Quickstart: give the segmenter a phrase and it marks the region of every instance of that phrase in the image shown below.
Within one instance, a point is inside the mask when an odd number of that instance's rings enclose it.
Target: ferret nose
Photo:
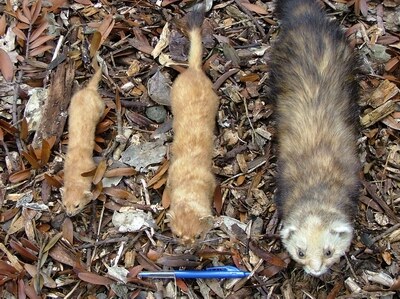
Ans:
[[[321,271],[322,266],[322,262],[319,260],[312,260],[310,264],[310,268],[313,273],[320,273]],[[317,275],[319,274],[314,274]]]

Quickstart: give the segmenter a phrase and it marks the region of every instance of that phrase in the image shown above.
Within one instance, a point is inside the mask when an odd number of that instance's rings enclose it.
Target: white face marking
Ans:
[[[352,226],[348,223],[340,220],[330,221],[327,219],[323,219],[315,215],[308,215],[303,218],[301,222],[301,226],[297,226],[293,224],[285,224],[281,231],[281,235],[283,243],[294,260],[303,265],[305,271],[314,276],[319,276],[325,273],[332,264],[336,263],[349,247],[351,243],[353,232]]]

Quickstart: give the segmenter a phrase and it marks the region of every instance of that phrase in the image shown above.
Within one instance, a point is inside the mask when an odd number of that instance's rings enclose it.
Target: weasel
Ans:
[[[315,276],[323,275],[348,249],[352,241],[353,231],[352,221],[357,206],[359,162],[356,149],[358,109],[356,102],[358,95],[358,84],[356,77],[358,62],[344,35],[337,24],[329,20],[321,8],[315,0],[278,0],[277,5],[277,13],[281,20],[281,32],[272,49],[270,72],[270,84],[272,97],[276,104],[278,141],[278,170],[276,202],[281,217],[282,227],[280,234],[284,245],[294,260],[303,265],[305,272]]]
[[[171,92],[171,105],[173,117],[173,129],[174,137],[171,149],[171,163],[168,173],[167,191],[171,201],[169,212],[170,218],[170,225],[172,232],[180,238],[181,242],[187,245],[192,244],[198,239],[206,234],[211,227],[210,219],[212,218],[212,201],[216,185],[215,178],[212,172],[212,158],[215,123],[219,100],[212,88],[212,83],[202,69],[202,42],[201,27],[205,13],[197,11],[188,15],[189,38],[191,43],[188,62],[189,68],[177,77],[173,84]]]
[[[93,198],[91,190],[92,177],[83,177],[82,174],[91,170],[95,167],[92,155],[93,155],[95,132],[96,126],[104,111],[105,105],[97,90],[101,77],[101,68],[100,66],[86,87],[79,91],[72,97],[69,109],[69,119],[68,123],[69,131],[69,138],[67,151],[64,166],[64,187],[61,189],[63,205],[68,216],[74,216],[84,208]]]

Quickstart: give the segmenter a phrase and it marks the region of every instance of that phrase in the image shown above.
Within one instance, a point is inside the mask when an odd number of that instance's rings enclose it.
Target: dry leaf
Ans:
[[[219,216],[221,214],[222,208],[222,199],[221,186],[218,184],[215,189],[214,194],[214,206],[216,210],[217,215]]]
[[[78,272],[78,277],[82,280],[91,284],[108,286],[109,285],[115,282],[112,281],[112,280],[103,276],[101,276],[95,273],[89,272],[80,272],[79,274]]]
[[[45,172],[44,177],[45,179],[50,186],[57,188],[61,188],[62,186],[62,182],[59,177],[53,176],[46,173]]]
[[[95,31],[97,32],[94,32],[90,45],[90,57],[94,57],[96,53],[99,49],[101,45],[101,43],[102,37],[100,32],[99,31]]]
[[[40,14],[42,7],[42,0],[37,0],[32,4],[31,9],[31,22],[34,23],[35,23],[37,19]],[[52,2],[54,2],[53,0]]]
[[[104,177],[108,177],[106,178],[112,177],[131,176],[136,174],[137,172],[134,168],[130,167],[120,167],[122,168],[117,168],[109,170],[105,172]]]
[[[12,183],[16,183],[21,182],[30,178],[31,174],[31,173],[30,169],[27,169],[19,171],[12,173],[9,177],[9,181]]]
[[[167,171],[169,167],[169,161],[167,160],[165,160],[162,165],[158,168],[155,175],[150,179],[148,183],[148,187],[150,187],[153,185],[162,178]]]
[[[1,47],[0,49],[0,71],[7,82],[11,82],[13,80],[14,74],[14,67],[12,62],[9,56],[6,51],[4,51]]]
[[[24,41],[27,39],[27,38],[24,32],[17,27],[15,27],[11,30],[16,34],[16,36],[19,38]]]
[[[22,153],[21,151],[21,155],[29,162],[33,169],[37,169],[41,167],[40,166],[39,161],[36,159],[37,158],[32,156],[28,153],[23,151]]]
[[[53,258],[54,260],[63,264],[70,265],[68,266],[74,267],[78,264],[79,266],[79,262],[77,259],[76,254],[73,253],[61,245],[56,243],[54,247],[49,251],[49,256]]]
[[[36,40],[32,41],[32,39],[31,38],[30,49],[31,51],[36,48],[44,44],[49,41],[54,39],[54,36],[45,35],[37,38]]]
[[[41,165],[43,166],[47,164],[49,160],[51,153],[51,149],[50,144],[46,141],[48,140],[43,140],[42,142],[41,155],[40,162],[41,160]]]
[[[49,45],[45,46],[41,46],[31,51],[30,50],[29,56],[32,57],[36,56],[45,52],[49,50],[53,49],[53,46]]]
[[[11,240],[9,244],[10,244],[10,247],[20,254],[23,257],[31,261],[38,261],[37,252],[33,252],[29,249],[24,247],[15,241],[13,240]]]
[[[3,243],[0,243],[0,250],[4,252],[7,256],[7,257],[11,264],[18,272],[22,272],[23,270],[23,268],[20,262],[17,257],[16,257],[5,247]]]
[[[171,201],[168,188],[165,188],[162,196],[162,205],[166,210],[170,205]]]
[[[165,49],[169,44],[170,35],[169,24],[167,21],[163,28],[158,42],[153,50],[151,54],[154,57],[152,58],[156,58],[159,56],[163,49]]]
[[[95,173],[92,180],[93,184],[97,185],[102,179],[106,171],[107,165],[107,164],[106,160],[101,160],[98,165],[96,169]]]
[[[44,246],[43,252],[47,252],[48,251],[52,248],[54,247],[54,246],[59,240],[63,235],[63,234],[64,233],[60,232],[58,233],[51,238],[45,247]]]
[[[24,23],[29,25],[30,24],[30,20],[23,14],[21,10],[17,10],[16,15],[18,20],[19,20]]]
[[[249,11],[254,12],[258,14],[267,15],[268,13],[268,11],[264,8],[256,4],[253,4],[247,1],[241,1],[241,4],[249,10]]]
[[[34,41],[48,28],[49,24],[47,22],[43,22],[40,26],[33,31],[30,37],[31,44],[33,40]],[[32,47],[32,43],[30,46]]]
[[[68,217],[66,217],[62,225],[62,234],[63,238],[69,242],[71,244],[73,244],[73,224],[70,218]]]
[[[0,18],[0,36],[4,36],[5,35],[7,26],[6,21],[6,16],[4,13]]]
[[[103,192],[107,195],[118,198],[123,199],[128,199],[132,201],[137,201],[136,197],[128,191],[117,188],[111,187],[105,187],[107,188],[103,188]]]
[[[287,263],[283,260],[277,256],[261,248],[255,241],[250,241],[249,246],[250,250],[256,255],[261,258],[265,260],[268,264],[283,268],[287,268]]]

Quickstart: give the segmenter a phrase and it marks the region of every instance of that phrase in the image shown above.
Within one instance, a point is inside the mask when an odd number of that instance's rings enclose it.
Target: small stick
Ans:
[[[251,20],[255,25],[260,33],[263,39],[265,39],[266,35],[263,28],[258,23],[254,16],[251,13],[240,1],[241,0],[235,0],[235,2],[242,11],[248,15]]]

